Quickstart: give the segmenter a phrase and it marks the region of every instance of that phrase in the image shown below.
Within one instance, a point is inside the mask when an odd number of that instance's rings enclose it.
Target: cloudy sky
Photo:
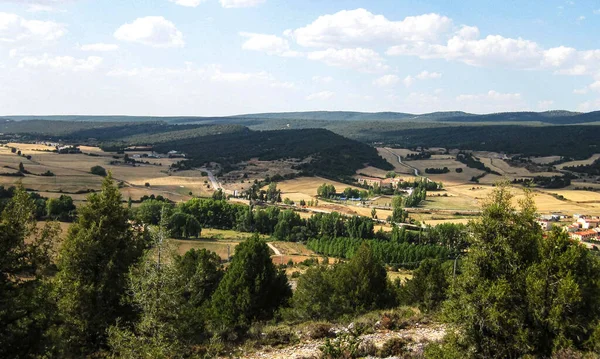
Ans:
[[[223,115],[255,112],[321,110],[394,111],[417,113],[458,110],[480,113],[526,110],[539,111],[554,109],[585,111],[600,110],[600,1],[529,0],[468,0],[458,1],[436,0],[417,1],[397,0],[0,0],[0,114],[118,114],[141,115]]]

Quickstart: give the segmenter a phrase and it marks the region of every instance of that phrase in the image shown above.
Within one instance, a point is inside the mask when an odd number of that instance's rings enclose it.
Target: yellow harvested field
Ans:
[[[556,189],[558,190],[549,189],[544,191],[546,192],[555,193],[563,196],[568,200],[576,202],[584,203],[588,203],[599,202],[600,204],[600,193],[591,191],[575,190],[568,190]]]
[[[600,154],[595,154],[589,158],[585,160],[572,161],[563,163],[556,166],[556,168],[561,169],[565,167],[573,166],[586,165],[592,164],[593,162],[599,158],[600,158]]]
[[[348,187],[360,190],[362,190],[361,188],[338,182],[333,181],[319,177],[303,177],[284,181],[277,183],[277,188],[282,191],[282,198],[286,197],[288,193],[301,193],[310,196],[316,196],[318,187],[325,183],[329,184],[334,186],[339,193]],[[262,188],[267,190],[267,187]]]
[[[109,164],[114,160],[113,153],[106,153],[96,147],[79,147],[85,153],[94,153],[95,157],[84,154],[60,154],[41,150],[54,148],[36,144],[9,143],[7,147],[0,147],[0,171],[8,173],[17,171],[20,162],[24,164],[25,169],[32,173],[21,177],[0,176],[0,185],[11,186],[21,181],[25,187],[45,193],[53,192],[57,193],[61,191],[66,194],[78,196],[75,192],[89,189],[94,190],[100,189],[103,178],[90,173],[90,168],[97,165],[104,167],[107,171],[111,171],[115,180],[124,182],[124,186],[121,191],[125,198],[131,197],[137,199],[144,195],[161,195],[176,201],[190,199],[189,192],[198,196],[206,196],[212,194],[212,189],[208,189],[204,183],[207,178],[201,176],[201,171],[185,171],[177,172],[172,177],[168,171],[169,167],[176,159],[148,159],[162,164],[161,166],[142,164],[135,166],[120,164]],[[14,147],[31,156],[31,160],[10,152],[10,147]],[[55,176],[38,176],[47,171],[51,171]],[[146,188],[144,183],[150,183],[150,187]],[[85,195],[77,200],[85,200]]]
[[[405,157],[409,154],[416,154],[419,153],[408,149],[404,149],[392,148],[387,147],[383,149],[385,149],[395,154],[400,156]]]
[[[287,192],[283,193],[282,191],[282,199],[288,198],[291,200],[295,202],[301,202],[299,201],[303,200],[306,202],[311,201],[309,200],[314,200],[314,197],[310,195],[304,193],[294,192]]]
[[[516,178],[528,177],[541,176],[555,176],[559,173],[549,172],[539,172],[531,173],[528,169],[521,167],[517,167],[511,166],[505,161],[501,159],[480,157],[480,161],[493,170],[511,179]]]
[[[316,255],[313,251],[308,249],[305,244],[290,242],[284,242],[276,241],[270,243],[276,248],[284,255],[300,255],[307,256]]]
[[[369,166],[364,168],[363,168],[356,171],[357,174],[363,174],[367,176],[373,177],[384,178],[388,172],[384,170],[377,168]]]
[[[229,247],[229,254],[233,255],[235,251],[235,247],[240,243],[236,242],[221,242],[206,240],[174,240],[174,242],[177,246],[177,253],[182,255],[192,249],[206,249],[210,251],[214,252],[222,259],[227,259],[228,251]]]

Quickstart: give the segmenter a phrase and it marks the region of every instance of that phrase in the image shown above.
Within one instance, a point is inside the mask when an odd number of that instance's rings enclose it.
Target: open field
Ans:
[[[277,188],[282,191],[282,195],[290,193],[302,193],[306,194],[310,196],[316,196],[318,187],[325,183],[335,186],[336,190],[341,191],[346,188],[349,187],[361,190],[361,188],[338,182],[319,177],[303,177],[284,181],[277,183]]]
[[[221,259],[226,260],[228,253],[228,247],[231,255],[233,255],[235,251],[235,247],[240,243],[238,242],[214,241],[201,239],[199,240],[174,240],[174,242],[177,246],[177,254],[182,255],[192,249],[206,249],[215,252]]]
[[[168,170],[170,165],[177,160],[168,158],[158,159],[148,159],[163,165],[153,165],[141,164],[134,166],[122,164],[110,164],[116,154],[104,152],[97,147],[80,147],[86,153],[93,153],[94,157],[84,154],[61,154],[45,151],[53,148],[47,146],[32,144],[11,143],[7,146],[18,148],[24,155],[32,155],[30,160],[12,153],[8,147],[0,147],[0,166],[4,167],[1,172],[16,172],[20,162],[31,173],[21,177],[0,176],[0,185],[10,186],[15,184],[20,180],[26,188],[46,193],[64,193],[78,196],[76,192],[84,190],[99,190],[102,182],[102,177],[94,175],[89,172],[91,167],[98,165],[112,172],[114,179],[119,182],[124,182],[121,191],[124,197],[137,199],[145,195],[162,195],[174,201],[186,200],[190,198],[189,193],[200,196],[209,196],[213,190],[206,188],[204,181],[207,177],[202,177],[200,171],[186,171],[176,172],[173,176]],[[55,176],[38,176],[47,171],[51,171]],[[79,201],[84,200],[84,197],[75,199]],[[147,182],[150,186],[146,187]]]
[[[386,178],[385,177],[388,172],[384,170],[369,166],[362,169],[357,170],[356,173],[372,177],[382,178]]]
[[[565,167],[576,166],[583,165],[587,165],[591,164],[600,157],[600,154],[595,154],[589,158],[585,160],[572,161],[563,163],[556,166],[556,168],[561,169]]]
[[[378,154],[382,157],[388,162],[394,166],[395,172],[402,174],[406,174],[411,175],[415,173],[410,167],[398,162],[398,155],[404,156],[408,153],[414,153],[409,150],[400,149],[382,148],[377,148]]]

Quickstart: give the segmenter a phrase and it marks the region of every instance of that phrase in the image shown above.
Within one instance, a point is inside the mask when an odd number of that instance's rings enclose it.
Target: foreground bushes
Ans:
[[[355,315],[371,310],[393,306],[396,302],[392,286],[387,277],[386,271],[382,264],[377,260],[369,245],[363,244],[349,263],[339,263],[330,268],[323,266],[310,267],[307,272],[299,278],[298,284],[292,300],[291,316],[300,319],[335,319],[345,315]]]

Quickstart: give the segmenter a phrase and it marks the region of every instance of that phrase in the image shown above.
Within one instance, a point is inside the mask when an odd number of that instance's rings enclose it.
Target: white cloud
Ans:
[[[588,88],[586,87],[579,89],[574,89],[573,92],[575,94],[581,94],[579,95],[587,94],[588,92]]]
[[[585,20],[586,18],[586,17],[582,15],[581,17],[580,15],[577,19],[578,22],[581,22]]]
[[[310,101],[316,100],[320,100],[323,101],[331,99],[335,94],[334,92],[328,91],[320,91],[322,92],[313,93],[307,96],[306,99]]]
[[[362,46],[395,43],[409,41],[431,41],[436,39],[452,27],[452,19],[434,13],[407,17],[401,21],[390,21],[382,15],[376,15],[364,9],[360,8],[353,10],[344,10],[334,14],[321,16],[307,26],[292,31],[293,36],[300,45],[311,47],[332,47],[336,48]]]
[[[582,103],[578,105],[577,110],[581,112],[587,112],[596,111],[600,110],[600,99],[595,99],[597,100],[587,101]]]
[[[272,76],[268,73],[264,71],[258,72],[226,72],[221,70],[221,66],[215,65],[209,67],[210,78],[212,81],[223,82],[244,82],[252,80],[255,81],[260,80],[267,81],[272,80]]]
[[[416,76],[417,79],[421,80],[434,79],[438,79],[442,77],[442,74],[438,72],[431,72],[424,70],[426,71],[423,71],[417,75]]]
[[[225,8],[241,8],[252,7],[260,5],[266,2],[266,0],[219,0],[220,4]]]
[[[96,43],[92,44],[85,44],[80,47],[81,50],[84,51],[105,52],[118,50],[119,46],[115,44],[99,43]]]
[[[418,43],[393,46],[388,49],[387,55],[409,55],[418,56],[424,59],[439,58],[463,62],[473,66],[505,66],[525,68],[533,68],[539,66],[542,55],[542,49],[534,42],[519,38],[517,39],[507,38],[497,35],[490,35],[483,39],[473,39],[470,33],[466,39],[460,31],[443,45],[422,42]]]
[[[541,100],[543,101],[539,101],[537,105],[538,109],[543,110],[550,110],[554,104],[554,101],[552,100]]]
[[[294,82],[289,82],[285,81],[287,82],[274,82],[270,84],[271,87],[285,89],[292,89],[296,88],[296,86]]]
[[[274,35],[253,33],[244,32],[240,32],[241,36],[247,39],[242,46],[243,49],[248,50],[265,52],[270,55],[277,55],[287,57],[292,57],[299,56],[300,53],[290,50],[289,41],[283,38]]]
[[[517,93],[501,93],[491,90],[484,94],[464,94],[457,96],[456,100],[459,101],[487,100],[501,101],[510,100],[521,100],[521,94]]]
[[[573,48],[562,46],[549,49],[543,52],[543,58],[542,63],[550,66],[557,67],[563,66],[564,64],[573,59],[577,52],[577,50]]]
[[[307,55],[307,59],[324,62],[326,65],[338,67],[353,69],[366,72],[381,72],[387,70],[388,66],[384,64],[384,60],[378,53],[371,49],[362,48],[344,49],[338,49],[330,48],[326,50],[309,52]]]
[[[31,12],[35,13],[40,12],[47,12],[51,13],[60,12],[65,12],[65,10],[61,10],[49,5],[45,5],[37,3],[29,4],[29,5],[27,9],[27,12]]]
[[[133,42],[159,48],[180,47],[184,46],[183,34],[176,27],[172,22],[167,20],[161,16],[151,16],[136,19],[131,23],[123,25],[115,31],[114,36],[119,40],[129,42]]]
[[[29,20],[15,14],[0,12],[0,43],[15,43],[23,41],[54,41],[65,35],[67,31],[65,25],[51,21]]]
[[[600,15],[600,9],[595,9],[597,10],[593,10],[593,13],[597,15]]]
[[[35,69],[42,68],[64,71],[94,71],[101,65],[103,58],[95,56],[90,56],[86,58],[79,59],[71,56],[49,56],[47,53],[39,57],[31,56],[24,57],[19,60],[18,67],[23,68],[31,68]]]
[[[387,74],[389,75],[385,75],[378,78],[373,81],[373,84],[380,87],[387,87],[392,86],[396,84],[401,80],[398,76],[391,74]]]
[[[201,3],[205,1],[206,0],[168,0],[171,2],[181,6],[188,7],[196,7],[200,5]]]
[[[525,103],[521,94],[519,93],[501,93],[494,90],[491,90],[486,93],[476,94],[463,94],[456,97],[456,104],[452,106],[455,107],[458,105],[458,109],[465,111],[477,113],[488,113],[512,111],[520,111],[529,110],[529,107]]]
[[[326,84],[330,83],[334,80],[333,77],[329,76],[313,76],[312,79],[313,82],[321,84]]]
[[[425,70],[414,76],[409,75],[404,78],[402,82],[407,88],[412,86],[417,80],[421,80],[438,79],[442,77],[442,74],[438,72],[430,72]],[[400,78],[395,75],[385,75],[380,77],[373,81],[374,85],[382,87],[393,86],[400,82]]]
[[[590,85],[589,84],[589,89],[593,91],[600,91],[600,80],[595,82]]]

